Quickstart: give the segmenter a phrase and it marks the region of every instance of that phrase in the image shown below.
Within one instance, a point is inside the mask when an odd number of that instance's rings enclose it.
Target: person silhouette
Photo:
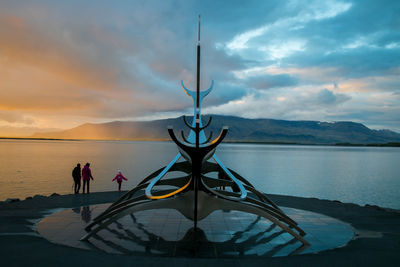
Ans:
[[[127,180],[127,178],[126,178],[122,175],[121,170],[118,170],[118,172],[116,176],[114,177],[112,181],[117,180],[118,186],[118,190],[120,193],[121,189],[121,185],[123,180]]]
[[[90,163],[86,163],[83,169],[82,170],[83,189],[83,193],[85,193],[85,185],[87,188],[87,192],[89,195],[89,189],[90,179],[94,180],[93,176],[92,175],[90,167]]]
[[[74,193],[77,194],[78,194],[81,186],[81,166],[79,162],[75,168],[74,168],[72,172],[72,176],[74,181]]]

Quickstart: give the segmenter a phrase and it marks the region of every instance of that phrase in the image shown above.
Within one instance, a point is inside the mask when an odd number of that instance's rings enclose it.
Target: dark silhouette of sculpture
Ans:
[[[194,223],[193,230],[197,230],[197,222],[216,210],[236,210],[254,214],[266,218],[306,246],[310,245],[303,237],[306,233],[274,203],[265,195],[257,190],[245,179],[237,173],[223,165],[223,164],[215,154],[216,147],[220,144],[228,132],[228,128],[224,127],[218,137],[211,141],[212,131],[207,139],[204,130],[210,125],[212,118],[203,126],[201,118],[201,103],[204,97],[209,94],[213,86],[213,82],[208,90],[200,92],[200,17],[199,20],[199,32],[197,50],[197,73],[196,92],[188,90],[181,81],[183,89],[194,100],[194,111],[193,122],[189,124],[186,117],[182,118],[190,131],[187,137],[181,132],[182,140],[178,139],[173,129],[168,127],[168,133],[179,149],[178,155],[166,166],[154,172],[147,177],[134,188],[128,192],[93,220],[85,229],[88,233],[81,240],[87,240],[101,230],[106,228],[110,224],[127,215],[142,210],[169,208],[177,210]],[[166,174],[175,171],[186,173],[183,177],[163,179]],[[207,176],[209,173],[222,171],[228,179],[220,179]],[[153,190],[157,185],[173,187],[177,189]],[[177,162],[182,156],[186,161]],[[224,190],[220,188],[226,188],[231,190]],[[215,163],[208,160],[213,159]]]

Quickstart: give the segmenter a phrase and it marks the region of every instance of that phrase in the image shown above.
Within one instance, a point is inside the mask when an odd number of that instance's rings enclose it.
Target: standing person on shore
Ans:
[[[79,162],[75,168],[74,168],[72,172],[72,176],[74,181],[74,193],[77,194],[78,194],[81,186],[81,166]]]
[[[82,170],[83,189],[83,193],[85,193],[85,184],[87,187],[87,193],[89,193],[89,189],[90,179],[94,180],[92,175],[90,167],[90,163],[86,163],[83,169]]]
[[[121,189],[121,185],[123,180],[127,180],[127,178],[126,178],[122,175],[121,170],[120,171],[119,169],[117,174],[112,181],[117,180],[118,186],[118,190],[120,193]]]

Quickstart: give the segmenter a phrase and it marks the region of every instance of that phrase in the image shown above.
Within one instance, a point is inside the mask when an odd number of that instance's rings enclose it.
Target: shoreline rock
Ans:
[[[3,202],[7,203],[11,203],[18,202],[21,200],[18,198],[8,198]]]

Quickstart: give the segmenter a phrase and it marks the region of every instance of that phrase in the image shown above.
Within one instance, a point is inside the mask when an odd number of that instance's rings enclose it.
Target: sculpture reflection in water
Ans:
[[[224,165],[215,153],[216,148],[222,141],[228,132],[228,128],[224,127],[218,137],[212,141],[212,131],[207,139],[204,130],[210,125],[212,118],[203,126],[201,115],[201,104],[205,96],[209,94],[213,87],[213,81],[209,89],[200,92],[200,19],[199,22],[199,32],[197,48],[197,68],[196,91],[191,91],[184,86],[183,81],[181,82],[183,90],[194,100],[194,114],[191,125],[184,115],[183,119],[189,131],[187,138],[182,130],[181,135],[181,141],[176,135],[172,128],[168,128],[168,133],[179,149],[179,153],[175,157],[168,165],[154,172],[147,177],[136,187],[125,194],[91,222],[85,229],[88,233],[81,240],[87,240],[101,230],[125,216],[141,210],[162,209],[168,208],[177,210],[187,218],[193,221],[193,231],[197,232],[197,222],[216,210],[235,210],[254,214],[265,218],[291,235],[304,246],[310,245],[303,237],[305,233],[294,220],[290,218],[273,202],[264,194],[255,189],[249,181]],[[221,172],[230,179],[220,179],[209,176],[213,172]],[[167,178],[166,175],[173,172],[180,172],[186,174],[181,177]],[[184,161],[177,162],[182,157]],[[157,186],[160,190],[155,190]]]
[[[286,232],[282,230],[280,232],[275,224],[271,224],[263,230],[256,229],[260,226],[261,216],[255,216],[248,221],[248,225],[241,230],[233,232],[229,237],[222,240],[208,240],[207,234],[199,227],[195,231],[193,227],[186,231],[183,237],[178,240],[171,240],[163,235],[155,234],[136,218],[134,214],[129,214],[133,224],[128,228],[116,220],[115,227],[105,227],[103,231],[107,231],[106,238],[96,234],[91,237],[98,242],[90,243],[94,248],[108,252],[112,251],[123,254],[142,254],[173,256],[193,256],[214,257],[225,256],[223,257],[248,256],[264,256],[291,255],[299,253],[307,248],[306,246],[291,246],[297,242],[297,238],[292,239],[266,247],[265,244],[277,238]],[[263,246],[263,250],[256,249]]]

